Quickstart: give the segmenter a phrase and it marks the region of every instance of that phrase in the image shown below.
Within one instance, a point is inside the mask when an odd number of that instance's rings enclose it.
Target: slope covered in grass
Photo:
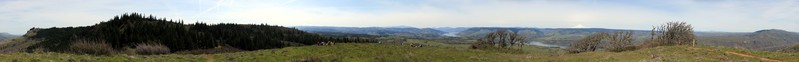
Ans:
[[[721,61],[725,62],[730,61],[736,62],[741,61],[746,61],[751,62],[762,61],[758,58],[740,56],[733,54],[725,53],[728,52],[736,52],[742,54],[748,54],[753,56],[791,62],[799,61],[799,54],[795,53],[780,53],[717,47],[701,47],[679,46],[667,46],[651,48],[646,48],[633,51],[617,52],[608,52],[602,51],[573,54],[562,53],[559,49],[552,49],[540,47],[528,46],[523,46],[524,53],[505,53],[494,51],[477,50],[465,48],[460,48],[456,46],[434,46],[418,48],[400,44],[385,44],[363,43],[343,43],[341,44],[322,46],[313,46],[291,47],[276,49],[231,53],[200,55],[180,55],[176,54],[164,55],[112,55],[102,56],[82,55],[55,53],[26,53],[0,54],[0,61],[6,62],[9,61],[103,61],[110,61],[114,62],[123,61],[209,61],[254,61],[263,62],[306,61],[340,61],[373,62],[398,61],[404,62],[433,61],[456,62],[545,62],[549,61],[560,62],[581,62],[604,61],[616,62],[661,61],[697,62],[710,61]]]
[[[611,61],[630,62],[645,61],[643,62],[660,61],[698,62],[716,61],[729,62],[738,62],[742,61],[747,62],[752,62],[761,61],[760,57],[761,58],[767,58],[779,60],[792,62],[799,61],[798,59],[796,59],[799,55],[796,53],[785,53],[769,52],[750,50],[730,48],[720,47],[713,47],[701,46],[697,47],[685,46],[660,46],[662,47],[647,48],[633,51],[619,52],[612,52],[602,51],[592,52],[573,54],[567,54],[556,57],[564,59],[557,59],[557,61]],[[750,55],[755,57],[750,57],[742,56],[731,53],[731,52]]]
[[[338,45],[320,46],[286,47],[288,48],[241,52],[205,55],[178,55],[174,54],[168,55],[115,55],[101,56],[81,55],[54,53],[26,53],[4,54],[0,54],[0,61],[51,61],[49,60],[58,61],[80,60],[93,61],[125,61],[129,60],[140,61],[149,61],[153,60],[158,61],[204,61],[208,60],[219,61],[264,61],[268,62],[285,61],[308,61],[312,60],[333,61],[365,61],[369,62],[394,61],[453,61],[459,62],[468,61],[479,61],[502,62],[509,61],[516,62],[524,60],[519,57],[512,57],[516,54],[495,53],[490,51],[475,50],[432,47],[423,47],[419,48],[398,44],[336,44]]]

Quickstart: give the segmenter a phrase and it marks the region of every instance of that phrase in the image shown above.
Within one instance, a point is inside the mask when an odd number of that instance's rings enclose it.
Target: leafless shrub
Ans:
[[[626,31],[622,31],[624,32],[616,32],[611,34],[607,36],[606,35],[606,40],[609,40],[609,44],[606,47],[606,48],[608,51],[617,52],[623,51],[636,49],[632,44],[632,32]]]
[[[519,35],[518,33],[507,30],[497,30],[497,31],[490,33],[484,38],[479,39],[478,41],[472,44],[472,48],[495,48],[493,47],[500,48],[509,48],[512,46],[516,46],[516,45],[520,46],[523,44],[527,43],[526,37],[522,36],[524,35]]]
[[[472,43],[471,48],[474,49],[486,49],[495,48],[492,43],[487,41],[483,39],[481,39],[476,42]]]
[[[162,54],[170,53],[170,52],[169,48],[159,43],[146,43],[142,44],[138,44],[135,49],[136,54],[145,55]]]
[[[234,47],[232,47],[228,45],[223,45],[225,46],[218,46],[214,48],[210,49],[205,49],[195,50],[183,51],[179,51],[175,53],[177,54],[206,54],[223,53],[236,52],[245,51]]]
[[[693,32],[693,28],[691,25],[684,22],[670,22],[664,25],[654,27],[652,31],[652,36],[651,40],[647,42],[646,41],[644,45],[641,46],[648,47],[660,46],[677,45],[691,45],[695,44],[696,37]]]
[[[641,48],[654,47],[661,45],[663,45],[662,42],[655,41],[657,40],[655,39],[645,39],[643,43],[639,45],[638,44],[638,48]]]
[[[595,33],[584,38],[576,42],[571,44],[569,49],[568,47],[567,51],[570,53],[577,53],[589,51],[594,51],[598,49],[599,49],[599,44],[603,39],[604,38],[608,35],[608,33],[602,32],[599,33]]]
[[[70,50],[69,48],[68,52],[82,54],[98,54],[103,55],[112,54],[116,51],[111,47],[111,45],[107,43],[104,42],[106,41],[97,41],[79,40],[75,40],[70,46]]]

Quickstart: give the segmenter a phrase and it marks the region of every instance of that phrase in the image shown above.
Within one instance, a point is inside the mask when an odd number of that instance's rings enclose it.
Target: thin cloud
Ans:
[[[289,0],[279,5],[280,6],[284,6],[293,2],[297,0]]]
[[[211,7],[206,9],[203,11],[199,13],[194,16],[190,17],[192,18],[195,18],[197,16],[202,15],[211,11],[221,6],[222,6],[225,1],[226,0],[218,0],[215,5]]]
[[[567,28],[579,25],[604,28],[629,29],[651,29],[651,25],[658,25],[670,21],[685,21],[692,24],[699,31],[720,31],[749,32],[764,29],[783,29],[795,32],[799,30],[799,3],[794,0],[766,0],[750,1],[728,0],[711,1],[681,0],[656,1],[646,0],[603,1],[585,0],[455,0],[349,0],[345,2],[330,2],[283,0],[218,0],[210,4],[204,2],[210,0],[187,0],[183,1],[139,0],[134,1],[116,0],[91,1],[67,0],[16,0],[0,2],[0,21],[0,32],[9,32],[17,34],[21,34],[31,27],[58,27],[91,25],[122,13],[131,12],[137,12],[151,14],[161,17],[191,21],[217,23],[263,23],[287,26],[351,26],[361,27],[370,26],[397,26],[434,27],[473,27],[477,26],[494,27],[534,27],[557,28]],[[152,3],[161,3],[168,6],[152,5]],[[81,17],[66,17],[57,15],[69,15]]]

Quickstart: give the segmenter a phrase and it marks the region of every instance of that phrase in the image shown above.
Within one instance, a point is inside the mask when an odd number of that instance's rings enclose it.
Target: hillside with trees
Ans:
[[[324,36],[305,32],[297,29],[265,24],[237,24],[227,23],[213,24],[199,23],[187,24],[177,20],[168,20],[164,18],[157,18],[153,16],[146,17],[138,13],[130,13],[115,17],[108,21],[89,26],[73,27],[31,28],[25,36],[25,39],[18,39],[0,46],[0,49],[9,50],[17,50],[30,52],[35,51],[69,52],[84,53],[96,53],[119,52],[131,49],[137,49],[150,47],[161,48],[155,50],[168,50],[165,52],[172,52],[198,50],[225,47],[244,50],[253,50],[277,48],[292,46],[313,45],[322,42],[357,43],[375,42],[369,39],[353,38],[348,38]]]
[[[402,27],[340,27],[320,26],[296,26],[297,29],[313,33],[318,33],[322,35],[334,35],[343,33],[358,34],[362,34],[376,36],[399,36],[403,37],[420,38],[435,38],[442,37],[446,32],[440,31],[435,29],[427,28]]]
[[[760,30],[755,32],[749,33],[745,33],[729,34],[717,36],[699,36],[698,39],[700,41],[704,41],[700,44],[712,45],[723,46],[739,48],[743,48],[759,50],[763,50],[774,51],[789,47],[799,43],[799,33],[791,32],[783,30],[775,29],[768,29],[766,30]]]
[[[632,30],[616,29],[594,28],[528,28],[506,27],[475,27],[459,32],[457,35],[460,37],[471,39],[476,39],[481,38],[485,36],[489,33],[498,30],[507,30],[515,32],[518,32],[519,35],[524,35],[528,41],[536,42],[540,42],[548,44],[558,45],[563,46],[567,46],[579,40],[584,37],[587,37],[595,33],[606,32],[628,31],[632,33],[631,36],[636,39],[632,41],[635,43],[640,43],[644,40],[639,40],[649,36],[650,31],[646,30]]]
[[[566,46],[578,41],[595,33],[608,32],[606,33],[622,31],[631,32],[632,44],[638,44],[642,43],[647,39],[651,37],[650,33],[653,32],[648,30],[633,30],[615,29],[593,28],[528,28],[506,27],[473,27],[458,33],[458,36],[468,39],[477,39],[481,38],[491,32],[499,30],[506,29],[512,31],[517,32],[521,35],[525,35],[529,41],[546,43],[547,44]],[[799,43],[799,34],[796,33],[778,29],[770,29],[766,30],[762,30],[754,32],[694,32],[694,34],[697,38],[696,41],[704,41],[702,42],[698,42],[699,45],[722,46],[741,48],[760,50],[774,51],[788,47]]]

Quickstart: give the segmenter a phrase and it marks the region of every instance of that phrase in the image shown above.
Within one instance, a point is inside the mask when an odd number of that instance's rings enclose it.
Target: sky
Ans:
[[[134,12],[152,15],[163,18],[184,20],[186,22],[258,24],[265,24],[285,26],[336,26],[357,27],[390,26],[435,27],[528,27],[551,28],[603,28],[649,30],[652,26],[659,25],[674,21],[686,22],[692,25],[696,31],[750,32],[766,29],[781,29],[795,32],[799,32],[799,0],[794,0],[0,0],[0,32],[6,32],[14,34],[23,34],[29,29],[34,27],[41,28],[57,27],[86,26],[93,25],[100,22],[107,21],[117,15]]]

